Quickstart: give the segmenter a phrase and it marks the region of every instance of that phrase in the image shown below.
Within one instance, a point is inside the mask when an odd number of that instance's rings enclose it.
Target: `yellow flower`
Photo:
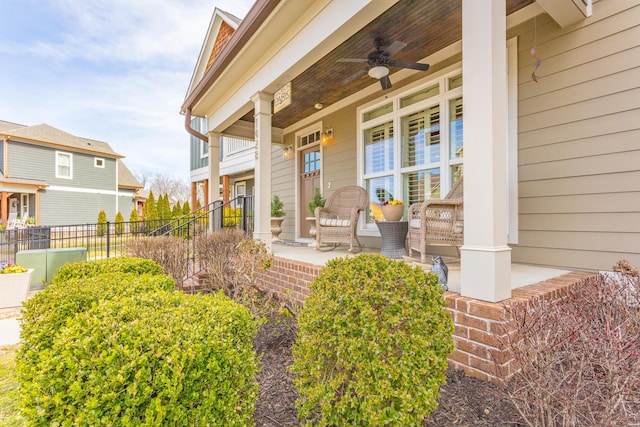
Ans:
[[[395,199],[389,202],[390,205],[402,205],[403,203],[403,202],[399,200],[395,200]]]

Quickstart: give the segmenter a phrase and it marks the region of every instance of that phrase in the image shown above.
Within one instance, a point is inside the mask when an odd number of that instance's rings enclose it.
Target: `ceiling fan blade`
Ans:
[[[388,75],[379,79],[380,82],[383,90],[385,90],[391,88],[392,86],[389,76]]]
[[[347,84],[366,73],[367,73],[368,70],[366,68],[361,70],[360,70],[348,77],[343,80],[340,84],[342,86],[346,85]]]
[[[403,42],[399,41],[396,40],[383,51],[383,54],[387,55],[388,57],[392,56],[398,52],[405,47],[406,47],[407,44]]]
[[[358,63],[364,63],[368,62],[368,59],[356,58],[340,58],[335,62],[339,62]]]
[[[428,70],[430,65],[428,64],[417,63],[391,60],[392,61],[388,61],[388,65],[396,67],[413,69],[415,70],[426,71]]]

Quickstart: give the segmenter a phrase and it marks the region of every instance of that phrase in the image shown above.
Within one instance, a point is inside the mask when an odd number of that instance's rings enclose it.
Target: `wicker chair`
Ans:
[[[363,246],[357,236],[357,225],[360,213],[366,209],[369,200],[367,192],[364,188],[357,186],[346,186],[337,190],[330,196],[327,199],[324,207],[317,207],[315,211],[316,225],[316,249],[323,251],[333,250],[343,243],[349,243],[349,252],[354,252],[354,248],[353,241],[355,240],[360,248],[356,251],[361,252]],[[332,246],[323,248],[322,244],[332,244]]]
[[[428,245],[439,246],[455,246],[459,256],[459,247],[463,245],[464,237],[463,183],[463,179],[460,179],[443,200],[431,200],[411,205],[408,212],[408,226],[409,255],[413,256],[413,250],[421,253],[421,262],[426,264],[426,249]]]

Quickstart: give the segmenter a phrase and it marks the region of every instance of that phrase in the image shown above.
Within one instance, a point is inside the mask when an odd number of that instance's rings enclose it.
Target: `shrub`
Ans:
[[[326,199],[323,198],[319,187],[314,187],[314,191],[313,195],[311,199],[308,203],[307,206],[311,216],[315,216],[315,211],[317,207],[324,207],[325,203],[326,203]]]
[[[223,212],[223,226],[231,228],[236,226],[241,223],[242,215],[242,209],[238,208],[224,207]]]
[[[239,230],[233,229],[223,229],[204,235],[200,235],[196,240],[196,247],[197,257],[200,261],[200,265],[210,290],[223,290],[228,296],[233,296],[239,287],[255,286],[256,273],[270,267],[272,260],[263,244],[255,241]]]
[[[83,261],[65,264],[58,269],[53,279],[52,283],[63,282],[70,279],[94,276],[105,273],[118,273],[116,272],[143,274],[147,273],[152,274],[163,274],[162,267],[153,261],[149,259],[125,257],[120,257],[116,258],[109,258],[91,261]]]
[[[107,231],[107,218],[106,214],[104,210],[101,210],[98,216],[96,234],[99,236],[105,235]]]
[[[252,426],[257,393],[257,360],[251,344],[258,328],[246,309],[220,295],[201,297],[179,293],[153,292],[109,301],[95,306],[91,310],[77,315],[57,336],[51,349],[44,351],[34,381],[22,390],[23,414],[32,425],[131,426]]]
[[[123,215],[119,212],[116,214],[114,227],[115,229],[115,234],[120,235],[123,233],[124,229],[124,219]]]
[[[513,356],[511,368],[517,371],[507,383],[507,391],[510,399],[529,425],[542,426],[621,426],[640,424],[640,402],[637,397],[640,386],[640,310],[640,284],[637,277],[620,274],[611,274],[606,277],[599,275],[580,285],[566,289],[561,299],[538,301],[534,303],[515,303],[509,306],[515,332],[505,336],[502,343]]]
[[[134,207],[131,212],[129,220],[130,224],[130,232],[133,233],[138,233],[140,230],[139,218],[138,213],[136,208]]]
[[[272,257],[268,254],[264,244],[255,241],[239,230],[233,229],[225,229],[199,236],[196,240],[196,250],[202,272],[201,281],[204,285],[206,290],[222,290],[225,294],[246,305],[258,316],[269,315],[275,302],[271,295],[264,294],[258,287],[257,282],[258,274],[270,268],[272,264]]]
[[[120,298],[124,295],[130,295],[161,290],[169,290],[174,288],[175,283],[171,277],[164,275],[141,274],[131,273],[116,273],[112,272],[91,277],[81,277],[58,283],[51,284],[28,300],[24,305],[21,333],[22,345],[18,350],[17,359],[19,363],[17,364],[21,387],[29,388],[39,373],[39,366],[43,356],[50,350],[56,337],[68,323],[72,322],[75,315],[90,310],[100,301]]]
[[[184,238],[176,236],[158,236],[134,240],[127,243],[126,248],[126,253],[130,256],[143,258],[147,258],[160,265],[163,271],[173,277],[180,286],[187,274],[188,251],[188,243]]]
[[[286,213],[284,209],[284,205],[278,195],[273,195],[271,203],[271,217],[277,218],[282,217],[284,217]]]
[[[437,405],[439,388],[445,381],[444,371],[447,366],[447,356],[453,349],[453,325],[450,316],[446,311],[441,289],[436,276],[401,262],[390,260],[382,256],[365,254],[356,257],[330,260],[314,282],[299,317],[300,332],[293,348],[294,361],[291,369],[295,375],[294,382],[300,396],[297,402],[299,416],[304,425],[364,425],[368,426],[391,425],[418,426]]]
[[[169,275],[127,273],[117,272],[104,272],[93,276],[70,278],[63,282],[57,282],[47,286],[43,291],[37,293],[24,304],[23,319],[21,337],[24,343],[23,348],[37,350],[50,347],[54,337],[57,333],[75,314],[91,309],[92,305],[98,302],[132,294],[161,290],[174,290],[175,281]]]

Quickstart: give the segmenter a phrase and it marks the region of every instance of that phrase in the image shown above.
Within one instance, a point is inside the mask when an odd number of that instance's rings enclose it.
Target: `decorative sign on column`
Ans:
[[[291,82],[289,82],[274,93],[274,108],[273,110],[274,114],[278,112],[291,104],[292,95],[291,90]]]

